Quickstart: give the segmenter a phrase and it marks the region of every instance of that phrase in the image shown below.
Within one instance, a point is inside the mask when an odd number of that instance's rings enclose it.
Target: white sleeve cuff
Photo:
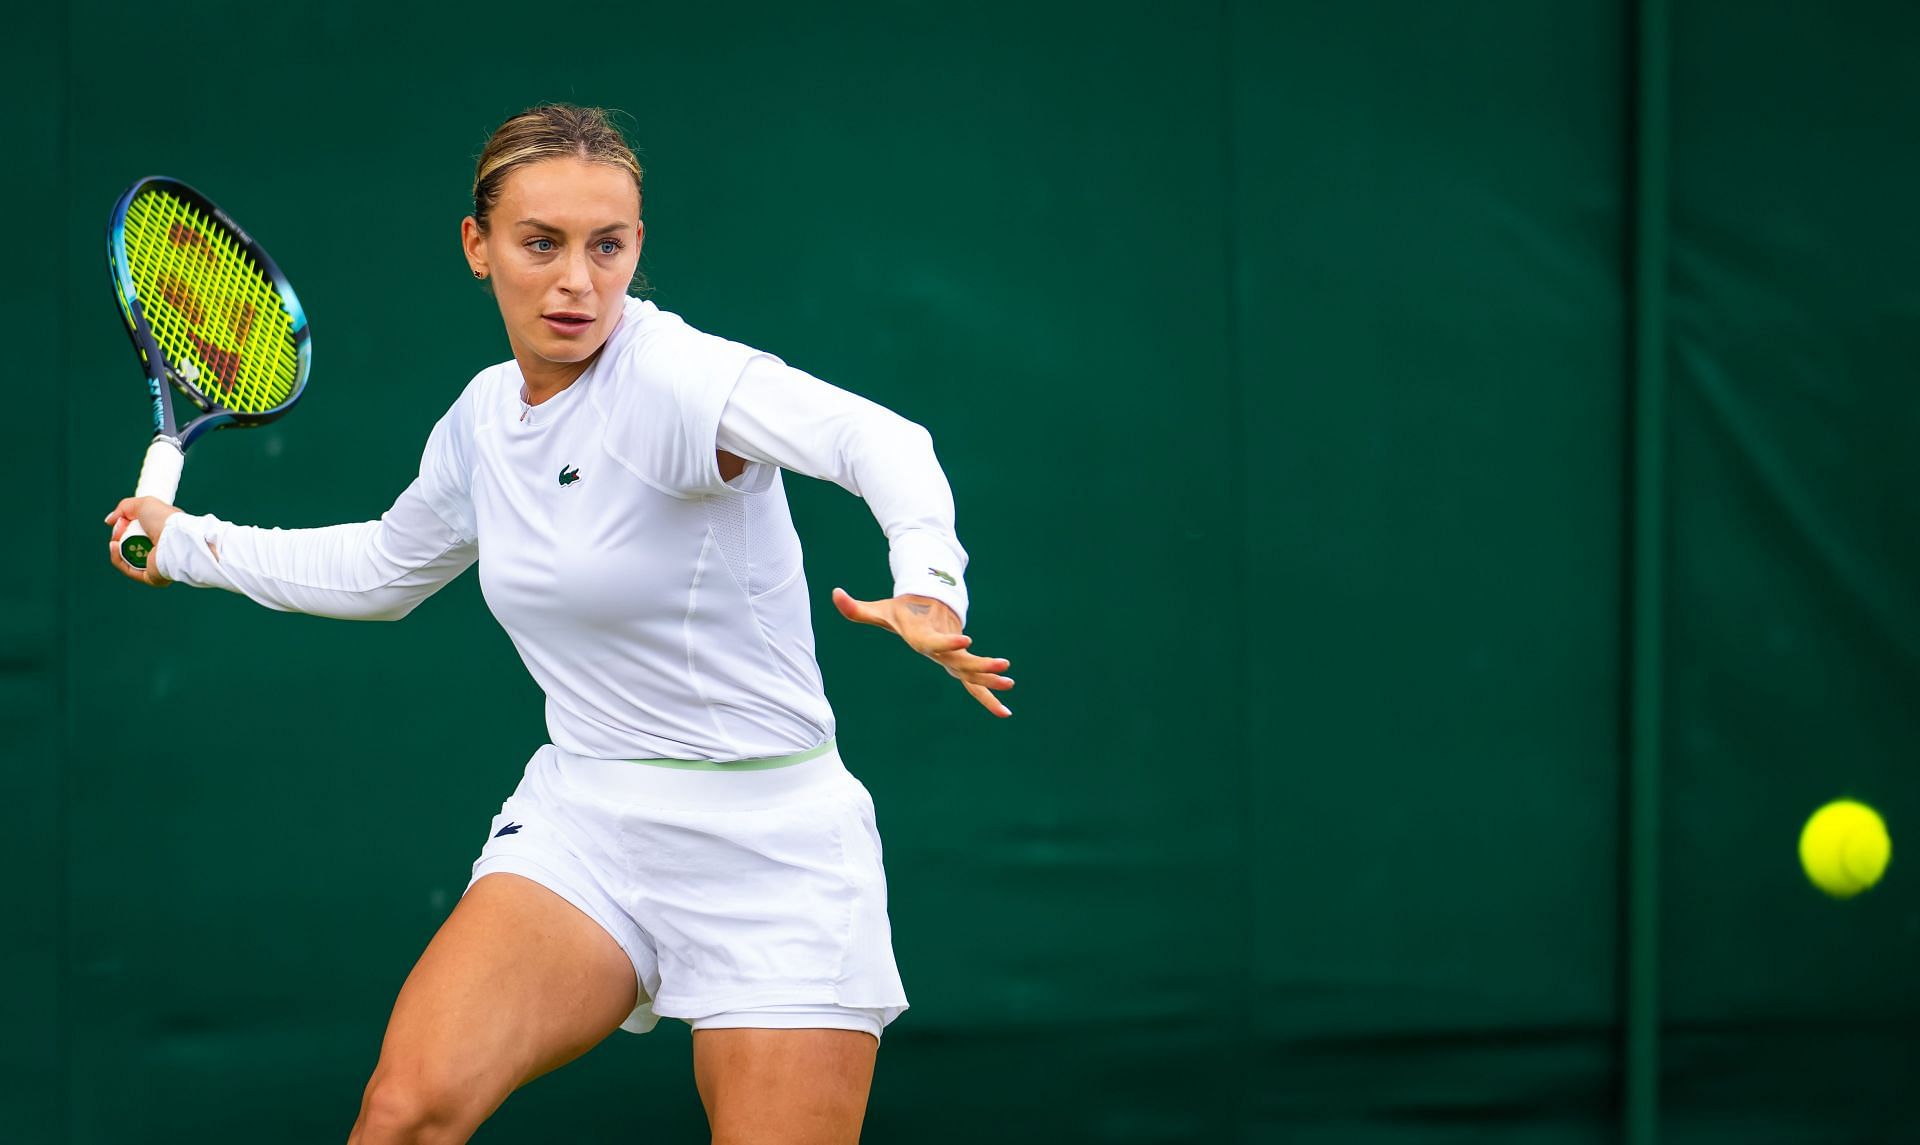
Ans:
[[[182,512],[168,518],[150,558],[153,566],[165,578],[194,587],[218,588],[235,591],[235,585],[224,573],[213,550],[225,523],[212,515],[194,515]]]
[[[955,541],[924,531],[900,533],[891,543],[889,559],[894,581],[894,595],[920,595],[938,600],[952,608],[964,626],[968,614],[969,597],[964,578],[968,557]]]

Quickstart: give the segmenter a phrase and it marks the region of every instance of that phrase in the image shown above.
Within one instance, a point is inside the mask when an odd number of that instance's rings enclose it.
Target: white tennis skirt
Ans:
[[[588,759],[545,745],[529,761],[523,779],[492,822],[489,838],[473,868],[473,881],[492,873],[519,874],[557,893],[601,925],[629,953],[639,983],[638,1005],[621,1028],[646,1033],[661,1016],[686,1020],[696,1028],[826,1026],[878,1032],[908,1007],[892,950],[881,849],[871,797],[829,743],[799,755],[726,764]]]

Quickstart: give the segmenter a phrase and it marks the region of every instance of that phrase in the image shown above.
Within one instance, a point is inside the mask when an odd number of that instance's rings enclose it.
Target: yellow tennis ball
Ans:
[[[1891,855],[1890,837],[1880,814],[1864,803],[1842,799],[1823,805],[1808,820],[1799,838],[1799,855],[1808,878],[1821,890],[1834,898],[1847,899],[1874,885],[1884,872]]]

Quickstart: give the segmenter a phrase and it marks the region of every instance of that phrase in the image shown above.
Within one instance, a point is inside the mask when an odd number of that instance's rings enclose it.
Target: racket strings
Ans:
[[[225,228],[183,200],[159,190],[138,195],[126,212],[125,237],[128,267],[150,328],[165,357],[177,366],[191,366],[200,376],[188,380],[226,408],[241,413],[260,413],[276,408],[291,398],[298,375],[298,355],[290,314],[279,293]]]

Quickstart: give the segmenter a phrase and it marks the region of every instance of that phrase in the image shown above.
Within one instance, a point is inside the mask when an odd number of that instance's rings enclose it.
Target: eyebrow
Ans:
[[[518,221],[516,225],[532,227],[557,233],[565,233],[564,229],[534,218],[527,218]],[[620,222],[605,225],[590,232],[590,236],[596,236],[602,234],[631,228],[632,224]]]

